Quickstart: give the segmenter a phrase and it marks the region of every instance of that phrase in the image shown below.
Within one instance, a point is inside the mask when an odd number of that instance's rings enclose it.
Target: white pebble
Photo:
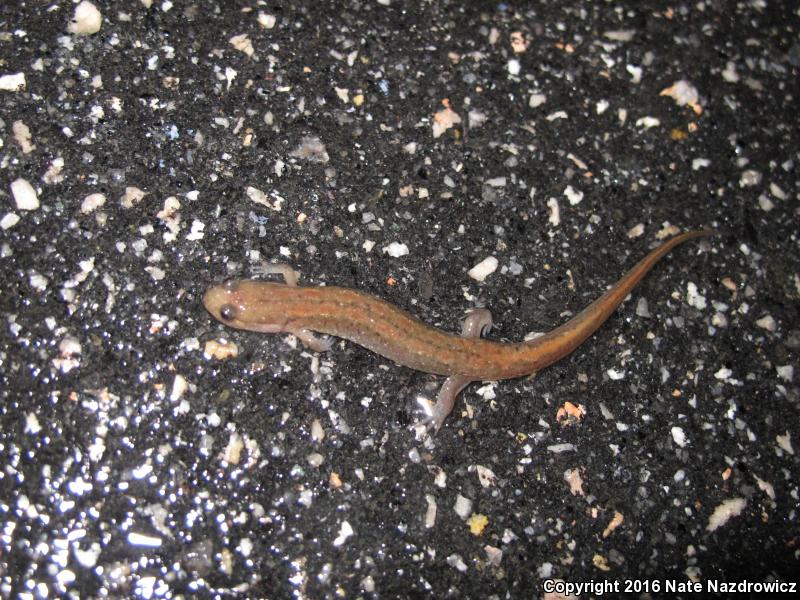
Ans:
[[[487,557],[490,564],[495,567],[499,567],[501,563],[503,555],[503,551],[501,549],[487,544],[483,547]]]
[[[311,439],[315,442],[321,442],[325,437],[325,431],[319,419],[313,419],[311,427]]]
[[[92,212],[98,208],[104,205],[106,201],[106,197],[101,193],[94,193],[86,196],[82,202],[81,207],[81,212],[84,214],[88,214]]]
[[[543,562],[536,571],[540,579],[548,579],[552,578],[553,568],[553,564],[549,562]]]
[[[560,225],[560,209],[557,200],[552,197],[547,200],[547,206],[549,210],[549,214],[548,221],[551,225],[556,226]]]
[[[96,33],[100,30],[102,23],[102,16],[99,10],[90,2],[84,0],[77,5],[75,9],[74,15],[67,28],[68,32],[77,35],[90,35]]]
[[[258,18],[258,22],[261,27],[267,29],[271,29],[275,26],[276,22],[276,18],[274,15],[263,13],[265,12],[259,12]]]
[[[183,375],[177,374],[175,377],[170,395],[170,402],[176,402],[181,399],[185,392],[189,389],[189,385],[187,381]]]
[[[333,544],[334,546],[338,547],[345,543],[345,541],[353,535],[354,531],[352,527],[347,520],[342,521],[338,536],[334,539]]]
[[[682,448],[686,446],[687,442],[686,436],[684,430],[680,427],[675,426],[671,428],[671,432],[673,440],[675,444]]]
[[[205,224],[202,222],[197,220],[193,220],[190,233],[186,235],[186,239],[190,241],[197,241],[203,238],[204,234]]]
[[[73,336],[68,335],[63,338],[59,344],[59,351],[62,357],[66,357],[80,355],[82,352],[82,347],[80,341]]]
[[[20,218],[16,213],[8,213],[0,219],[0,226],[3,230],[7,230],[15,226],[19,222]]]
[[[488,186],[497,188],[506,186],[506,177],[497,177],[495,178],[489,179],[485,182]]]
[[[383,248],[383,252],[388,254],[392,257],[398,258],[409,254],[409,250],[407,245],[403,243],[396,242],[392,242],[387,246]]]
[[[18,210],[34,210],[38,209],[40,205],[37,193],[31,184],[25,179],[19,178],[12,182],[11,187],[12,194],[15,200]]]
[[[487,488],[492,486],[496,484],[497,478],[495,473],[490,469],[484,466],[480,465],[476,465],[476,472],[480,483],[483,488]]]
[[[647,116],[637,119],[636,124],[637,127],[641,127],[647,129],[660,126],[660,120],[657,118],[649,116]]]
[[[458,493],[457,497],[456,502],[454,506],[454,510],[458,516],[464,519],[468,518],[471,515],[473,502],[469,499],[465,497]]]
[[[711,532],[726,524],[731,518],[740,515],[746,507],[746,500],[743,498],[732,498],[722,502],[721,504],[717,506],[710,517],[706,530]]]
[[[324,456],[317,452],[312,452],[307,455],[306,459],[309,465],[316,468],[320,467],[324,461]]]
[[[564,189],[564,194],[567,198],[569,202],[572,206],[579,204],[582,200],[584,196],[583,192],[579,190],[575,190],[570,184]]]
[[[724,380],[730,378],[733,374],[732,370],[726,367],[721,367],[714,375],[715,379]]]
[[[538,107],[545,103],[547,99],[545,94],[539,93],[535,93],[530,95],[529,102],[529,107],[534,108]]]
[[[742,172],[740,177],[739,184],[740,187],[751,187],[760,184],[762,178],[762,174],[758,171],[753,169],[749,169]]]
[[[777,366],[776,369],[778,376],[785,381],[789,382],[793,381],[794,371],[794,367],[791,365],[786,365],[782,366]]]
[[[38,292],[42,292],[46,290],[49,284],[49,280],[45,276],[38,273],[34,271],[29,276],[29,284],[34,290]]]
[[[770,193],[778,199],[782,200],[786,200],[788,197],[787,193],[779,186],[774,183],[770,183]]]
[[[731,83],[735,83],[739,81],[739,76],[736,70],[736,64],[732,61],[728,61],[726,64],[726,67],[722,72],[723,79],[727,82]]]
[[[25,89],[26,83],[25,74],[19,71],[18,73],[8,74],[0,76],[0,90],[9,91],[19,91]]]
[[[32,142],[32,136],[29,128],[22,120],[17,120],[11,125],[15,140],[24,154],[28,154],[34,150],[36,146]]]
[[[246,33],[231,37],[228,42],[236,49],[244,53],[249,57],[253,56],[255,52],[252,42]]]
[[[431,494],[425,496],[427,504],[427,507],[424,519],[424,523],[426,528],[431,529],[435,524],[437,511],[438,509],[435,496]]]
[[[776,441],[780,449],[789,454],[794,456],[794,451],[791,440],[791,435],[787,430],[785,434],[781,435],[776,435]]]
[[[556,453],[561,453],[575,450],[574,444],[570,443],[559,443],[561,444],[556,444],[548,446],[547,449],[549,452]]]
[[[695,106],[699,106],[699,93],[696,87],[686,80],[679,80],[669,87],[661,91],[659,95],[672,97],[676,104],[680,106],[688,105],[694,109]]]
[[[162,543],[162,539],[158,537],[134,532],[129,533],[127,538],[129,545],[156,548],[160,547]]]
[[[756,325],[761,328],[771,332],[775,332],[777,328],[776,320],[770,315],[766,315],[756,321]]]
[[[695,308],[699,310],[705,310],[707,303],[705,297],[699,293],[697,286],[692,282],[687,283],[687,303]]]
[[[497,259],[493,256],[489,256],[469,270],[468,273],[469,277],[477,281],[481,282],[496,270],[499,264]]]
[[[643,235],[645,228],[643,223],[638,223],[638,224],[629,229],[626,234],[630,239],[634,239],[639,237]]]
[[[649,307],[646,298],[642,297],[637,301],[637,305],[635,311],[636,315],[640,317],[646,318],[650,318],[651,315],[649,311]]]
[[[728,326],[728,319],[723,313],[717,312],[712,317],[711,323],[715,327],[723,328]]]

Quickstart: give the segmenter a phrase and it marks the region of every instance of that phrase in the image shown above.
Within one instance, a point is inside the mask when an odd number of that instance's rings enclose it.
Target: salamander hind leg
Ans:
[[[426,409],[428,413],[421,423],[427,431],[437,432],[441,427],[447,417],[453,410],[457,396],[473,380],[467,377],[458,375],[454,375],[447,378],[445,382],[440,389],[436,402],[430,407]]]
[[[447,378],[441,389],[433,406],[428,409],[428,413],[422,422],[426,430],[435,432],[439,430],[447,417],[453,411],[458,394],[470,383],[474,380],[462,375],[454,375]],[[492,316],[490,311],[486,309],[473,309],[467,316],[462,325],[462,337],[477,338],[488,333],[492,325]]]

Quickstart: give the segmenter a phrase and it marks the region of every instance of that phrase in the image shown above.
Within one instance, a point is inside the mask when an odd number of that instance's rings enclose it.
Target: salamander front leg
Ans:
[[[283,263],[276,263],[274,264],[263,262],[252,268],[253,273],[260,276],[277,274],[283,277],[287,286],[296,287],[301,273],[287,264]],[[305,347],[317,352],[326,352],[330,350],[333,343],[331,339],[321,337],[306,329],[289,330],[289,332],[296,336]]]
[[[429,410],[429,414],[421,421],[426,429],[435,433],[440,429],[448,415],[452,412],[458,394],[473,380],[465,376],[456,375],[448,377],[440,389],[437,399],[433,406]]]
[[[434,433],[440,429],[448,415],[452,412],[458,394],[470,383],[475,380],[459,374],[448,377],[440,390],[435,404],[430,408],[429,413],[421,423],[429,430],[433,430]],[[486,309],[474,309],[468,315],[462,324],[462,336],[472,338],[480,337],[488,332],[492,325],[492,319],[491,312]]]
[[[308,348],[317,352],[326,352],[330,350],[332,346],[332,340],[329,338],[323,338],[314,334],[312,331],[305,329],[301,329],[297,330],[289,330],[294,335]]]
[[[270,264],[270,263],[263,262],[252,267],[253,274],[262,276],[266,275],[275,274],[281,275],[284,278],[286,285],[296,287],[299,279],[300,273],[287,264],[283,263]]]

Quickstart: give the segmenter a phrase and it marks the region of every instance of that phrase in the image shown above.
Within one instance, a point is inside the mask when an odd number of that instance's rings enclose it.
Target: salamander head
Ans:
[[[234,281],[229,281],[222,285],[210,288],[203,296],[203,304],[208,312],[215,318],[224,324],[236,327],[237,319],[244,309],[237,294],[238,282]]]
[[[231,280],[221,285],[210,288],[204,295],[202,300],[206,309],[215,319],[228,326],[239,329],[264,332],[272,332],[281,331],[286,320],[284,315],[280,314],[279,309],[271,300],[271,287],[282,287],[269,283]]]

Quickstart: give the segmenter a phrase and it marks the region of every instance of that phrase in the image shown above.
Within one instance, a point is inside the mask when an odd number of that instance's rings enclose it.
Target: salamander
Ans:
[[[203,298],[204,306],[212,316],[224,324],[237,329],[267,333],[287,332],[296,335],[306,347],[316,351],[328,351],[332,341],[316,336],[315,332],[347,339],[401,365],[447,378],[425,420],[428,427],[438,430],[452,410],[457,396],[466,385],[477,380],[498,380],[532,375],[573,352],[605,322],[648,271],[673,248],[687,241],[716,233],[713,229],[684,232],[654,249],[621,277],[618,282],[574,317],[547,333],[530,341],[503,343],[481,338],[491,329],[491,313],[486,309],[472,309],[464,320],[461,336],[436,329],[385,300],[356,290],[333,286],[311,287],[298,286],[298,273],[286,264],[263,264],[259,274],[281,274],[286,283],[251,280],[233,280],[207,290]]]

